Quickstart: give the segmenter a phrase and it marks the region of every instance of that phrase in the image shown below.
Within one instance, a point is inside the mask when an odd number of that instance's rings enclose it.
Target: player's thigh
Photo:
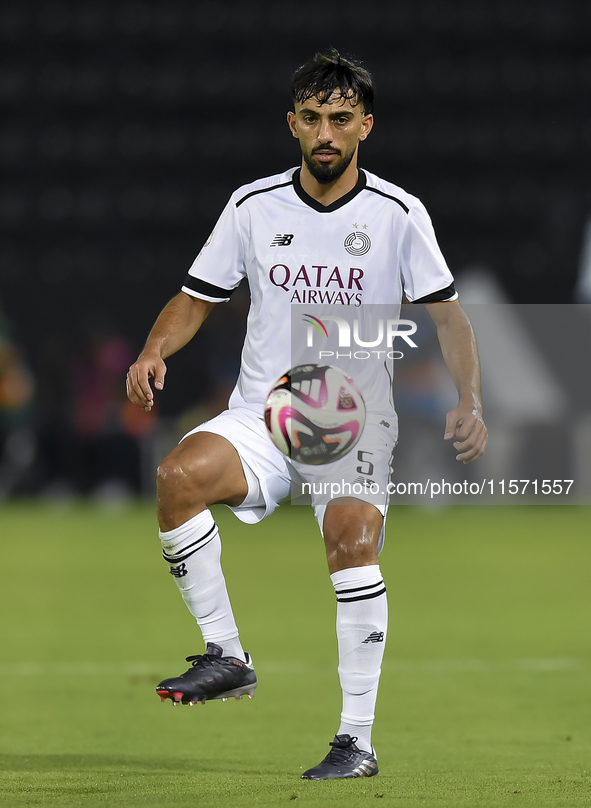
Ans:
[[[375,505],[354,497],[339,497],[329,501],[324,514],[323,531],[329,569],[331,573],[343,569],[378,563],[379,543],[384,517]]]
[[[219,503],[238,505],[243,501],[249,491],[239,454],[230,441],[218,434],[202,431],[186,436],[168,456],[159,468],[159,490],[168,493],[172,496],[191,497],[208,505]]]

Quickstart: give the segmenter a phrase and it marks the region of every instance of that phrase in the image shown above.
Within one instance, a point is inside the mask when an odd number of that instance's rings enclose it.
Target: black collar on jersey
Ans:
[[[303,202],[318,212],[325,213],[330,213],[340,208],[349,202],[363,190],[365,189],[367,180],[365,173],[362,169],[358,169],[358,180],[353,189],[326,207],[312,197],[301,187],[300,176],[301,169],[299,168],[294,172],[292,180],[295,192]]]

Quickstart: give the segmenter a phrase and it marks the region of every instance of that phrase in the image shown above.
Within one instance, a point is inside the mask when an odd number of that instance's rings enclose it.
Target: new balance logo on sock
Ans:
[[[383,642],[384,640],[384,632],[373,632],[361,643],[363,644]]]
[[[169,570],[174,577],[179,578],[186,576],[189,573],[184,562],[179,565],[180,566],[174,567],[170,567]]]

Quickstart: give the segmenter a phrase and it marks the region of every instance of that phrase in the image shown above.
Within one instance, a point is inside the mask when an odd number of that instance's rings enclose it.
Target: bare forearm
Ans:
[[[451,316],[444,318],[434,318],[437,325],[438,336],[444,360],[449,370],[458,391],[460,403],[482,412],[480,363],[475,335],[468,317],[459,304],[433,304],[439,306],[454,306],[450,311]]]
[[[182,348],[193,338],[212,309],[215,304],[195,298],[181,292],[169,302],[160,314],[149,335],[141,355],[156,353],[163,360]]]
[[[215,304],[192,297],[181,292],[167,304],[159,316],[149,335],[143,350],[138,359],[130,368],[126,380],[128,397],[133,403],[147,411],[151,410],[154,403],[154,396],[149,380],[154,379],[154,388],[159,391],[163,389],[166,370],[164,359],[179,350],[191,340],[206,318]]]
[[[447,413],[444,438],[453,442],[453,447],[457,451],[456,460],[469,464],[483,455],[488,439],[488,433],[483,420],[480,384],[480,365],[476,340],[470,321],[458,302],[430,303],[427,308],[437,327],[438,336],[443,356],[458,391],[459,397],[458,407]]]

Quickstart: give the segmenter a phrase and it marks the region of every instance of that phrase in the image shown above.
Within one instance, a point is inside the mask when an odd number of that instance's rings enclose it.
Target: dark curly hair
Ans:
[[[355,104],[361,103],[364,115],[372,114],[375,91],[374,81],[370,73],[358,60],[342,57],[336,48],[331,48],[325,53],[318,53],[310,60],[296,70],[292,78],[292,95],[294,102],[302,103],[312,98],[316,98],[322,103],[327,103],[335,94],[344,100],[348,98]]]

